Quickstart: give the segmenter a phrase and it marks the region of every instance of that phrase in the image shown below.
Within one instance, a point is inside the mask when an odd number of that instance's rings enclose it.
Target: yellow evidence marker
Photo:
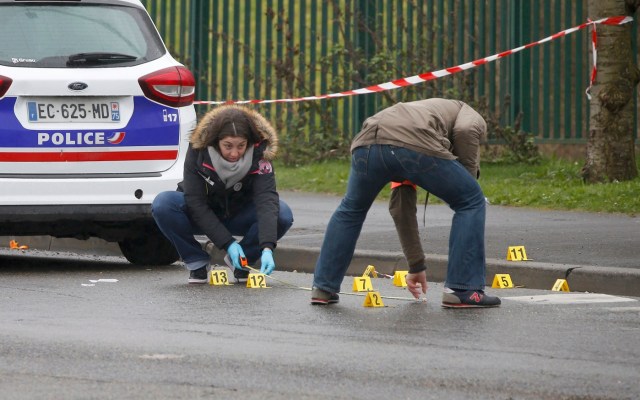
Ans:
[[[367,293],[363,306],[366,307],[384,307],[384,306],[381,295],[378,291],[371,291]]]
[[[232,285],[229,281],[227,271],[222,269],[214,269],[210,271],[209,278],[209,284],[212,285],[216,286],[221,285]]]
[[[262,273],[249,273],[247,280],[246,287],[249,288],[268,288],[266,285],[266,275]]]
[[[377,278],[377,271],[376,271],[374,266],[372,265],[368,265],[364,272],[362,276],[364,277],[366,276],[370,276],[374,278]]]
[[[527,261],[532,260],[527,258],[526,250],[525,250],[524,246],[520,245],[522,246],[509,246],[508,249],[507,253],[506,260],[511,261]]]
[[[361,277],[354,277],[353,286],[353,292],[373,291],[373,289],[371,281],[369,276],[363,276]]]
[[[406,276],[408,273],[408,271],[397,271],[394,273],[393,280],[393,285],[399,287],[405,287],[407,286],[406,281]]]
[[[511,279],[509,274],[495,274],[494,279],[491,287],[494,288],[512,288],[514,287]]]
[[[565,279],[557,279],[551,290],[554,291],[559,291],[570,292],[570,291],[567,280]]]

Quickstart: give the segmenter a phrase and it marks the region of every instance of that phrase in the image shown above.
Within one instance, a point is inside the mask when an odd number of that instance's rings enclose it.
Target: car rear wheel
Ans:
[[[179,256],[173,245],[168,241],[154,224],[141,232],[144,232],[138,236],[118,242],[120,248],[124,256],[129,262],[139,265],[168,265],[173,263],[179,259]]]

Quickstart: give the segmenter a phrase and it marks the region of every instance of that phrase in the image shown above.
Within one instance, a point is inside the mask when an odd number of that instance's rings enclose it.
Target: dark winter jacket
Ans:
[[[220,249],[224,249],[235,240],[221,221],[235,215],[251,202],[255,204],[258,222],[260,247],[275,248],[277,240],[277,221],[279,213],[279,196],[276,190],[275,176],[271,162],[276,153],[278,144],[277,134],[269,122],[257,112],[240,106],[229,105],[216,108],[205,116],[192,133],[184,167],[184,178],[177,189],[184,192],[188,214],[192,222],[202,232]],[[252,164],[246,176],[239,182],[227,189],[213,167],[207,146],[212,141],[208,137],[211,133],[207,128],[211,121],[224,107],[237,107],[247,114],[257,127],[262,140],[254,145]]]

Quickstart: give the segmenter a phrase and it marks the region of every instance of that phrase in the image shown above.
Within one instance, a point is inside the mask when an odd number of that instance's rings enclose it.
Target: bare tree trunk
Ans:
[[[591,90],[592,98],[590,105],[590,125],[586,161],[582,171],[582,177],[588,183],[631,180],[638,176],[635,155],[634,109],[633,98],[636,86],[640,80],[640,71],[636,65],[631,42],[631,23],[620,26],[597,25],[597,82]],[[607,17],[622,15],[632,15],[640,4],[639,0],[588,0],[589,17],[594,20]]]

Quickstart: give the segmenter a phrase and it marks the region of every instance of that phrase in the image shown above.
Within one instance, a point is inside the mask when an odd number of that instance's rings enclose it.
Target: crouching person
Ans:
[[[271,162],[277,151],[278,139],[274,128],[262,115],[245,107],[234,105],[226,105],[215,108],[205,115],[192,134],[184,166],[184,177],[177,190],[164,192],[157,195],[152,204],[152,214],[159,228],[175,247],[190,273],[188,282],[198,284],[207,283],[210,257],[193,235],[205,235],[218,248],[226,251],[225,261],[232,270],[237,281],[246,280],[249,270],[242,268],[239,257],[246,257],[248,264],[253,265],[260,259],[260,272],[270,274],[276,267],[273,256],[278,241],[294,223],[291,208],[280,199],[277,191],[273,166]],[[243,236],[239,243],[234,236]]]

